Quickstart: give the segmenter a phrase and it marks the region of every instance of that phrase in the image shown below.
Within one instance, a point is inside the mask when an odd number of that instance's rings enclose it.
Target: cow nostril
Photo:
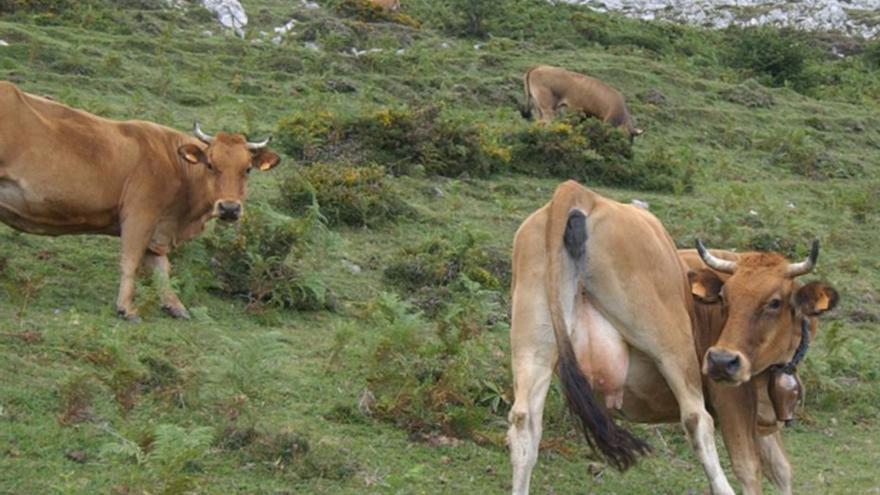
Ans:
[[[725,366],[728,373],[732,375],[738,371],[740,367],[740,358],[737,356],[733,356],[733,359],[729,360]]]

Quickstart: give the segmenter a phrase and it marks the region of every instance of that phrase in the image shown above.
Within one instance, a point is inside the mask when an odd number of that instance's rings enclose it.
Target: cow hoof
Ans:
[[[175,307],[171,306],[163,306],[163,309],[171,316],[177,319],[191,320],[191,318],[189,313],[184,306],[179,306]]]
[[[117,316],[130,322],[135,323],[140,323],[142,320],[136,312],[123,309],[124,308],[117,308]]]

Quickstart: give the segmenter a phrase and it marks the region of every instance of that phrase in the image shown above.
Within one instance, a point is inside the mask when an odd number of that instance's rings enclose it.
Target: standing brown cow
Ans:
[[[527,494],[540,443],[544,402],[555,369],[572,412],[580,421],[587,439],[614,466],[625,470],[648,446],[612,421],[613,414],[645,424],[680,421],[706,474],[713,494],[734,494],[720,466],[713,435],[714,427],[706,405],[716,416],[736,474],[746,495],[760,494],[761,471],[786,494],[791,494],[791,470],[777,430],[780,413],[790,413],[790,407],[777,408],[779,387],[769,387],[768,380],[789,373],[803,354],[821,316],[838,302],[836,290],[818,281],[802,285],[794,279],[813,270],[819,252],[816,242],[807,261],[791,263],[778,253],[711,253],[700,246],[699,253],[677,251],[661,223],[647,211],[604,198],[570,180],[558,187],[551,201],[528,217],[516,232],[513,255],[511,343],[514,396],[508,435],[513,473],[513,494]]]
[[[525,119],[531,118],[534,109],[540,122],[549,123],[560,108],[567,107],[603,121],[624,131],[630,139],[643,133],[641,129],[635,127],[622,94],[610,85],[594,78],[553,66],[539,65],[526,72],[524,76],[524,88],[526,101],[520,112]]]
[[[234,222],[241,216],[248,174],[252,169],[269,170],[280,162],[279,156],[266,148],[269,140],[256,143],[249,142],[240,134],[219,133],[215,137],[206,134],[195,124],[193,137],[170,128],[144,121],[113,121],[37,96],[24,93],[9,82],[0,82],[0,220],[14,228],[29,233],[47,235],[78,234],[103,234],[121,237],[121,277],[116,309],[125,319],[138,320],[133,302],[136,271],[140,265],[157,272],[162,305],[174,317],[188,318],[188,312],[170,286],[168,253],[177,245],[198,235],[211,217]]]
[[[386,12],[394,12],[400,9],[400,0],[370,0],[370,3],[380,8]]]

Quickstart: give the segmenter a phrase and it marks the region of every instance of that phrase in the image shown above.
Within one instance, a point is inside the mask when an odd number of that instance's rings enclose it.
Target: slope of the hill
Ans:
[[[843,302],[825,321],[801,371],[809,389],[797,423],[784,432],[799,493],[876,493],[879,452],[880,261],[876,247],[880,237],[880,90],[877,45],[863,45],[861,54],[833,61],[810,39],[796,39],[799,66],[772,67],[743,63],[747,35],[631,21],[538,1],[408,2],[398,22],[362,22],[349,2],[243,1],[251,20],[244,39],[222,32],[212,15],[188,2],[137,1],[54,2],[0,1],[0,79],[110,118],[140,118],[187,130],[196,117],[210,133],[223,128],[259,137],[274,131],[279,148],[291,142],[290,129],[324,129],[328,118],[390,118],[388,112],[437,106],[452,132],[463,122],[478,128],[481,146],[505,160],[529,125],[519,117],[522,73],[534,63],[550,63],[593,74],[621,88],[645,133],[635,144],[633,164],[680,163],[690,170],[689,185],[658,192],[597,187],[620,201],[645,200],[682,247],[699,235],[714,247],[777,249],[802,257],[813,237],[823,242],[817,274],[839,288]],[[494,173],[435,177],[420,171],[383,180],[405,203],[407,213],[369,226],[312,225],[296,249],[257,258],[260,263],[291,257],[304,288],[330,292],[321,310],[298,310],[227,296],[217,284],[220,263],[237,261],[223,243],[227,232],[218,226],[174,255],[174,283],[194,316],[189,322],[163,316],[149,282],[138,285],[143,324],[124,323],[113,316],[119,241],[102,237],[36,237],[0,226],[0,493],[505,493],[511,473],[503,440],[510,391],[505,264],[517,224],[546,201],[560,179],[512,173],[502,167]],[[550,391],[544,447],[533,480],[534,493],[686,493],[705,489],[705,479],[677,426],[632,427],[656,452],[624,476],[595,464],[572,428],[556,389]],[[252,176],[248,209],[276,222],[301,221],[281,206],[289,178],[306,168],[289,151],[281,168]],[[443,256],[453,260],[442,269],[464,273],[466,263],[477,263],[467,276],[426,292],[420,281],[448,274],[421,270]],[[426,398],[388,393],[398,377],[412,379]],[[362,158],[364,151],[343,138],[330,160]],[[274,41],[275,29],[294,19],[293,29]],[[414,275],[403,286],[386,267]]]

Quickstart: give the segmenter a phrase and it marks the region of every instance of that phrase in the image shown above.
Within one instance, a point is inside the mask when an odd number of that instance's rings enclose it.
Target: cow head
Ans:
[[[226,221],[235,221],[240,218],[243,208],[242,203],[246,193],[247,174],[254,168],[264,171],[271,169],[280,162],[280,156],[266,148],[271,138],[258,142],[249,142],[240,134],[217,133],[216,137],[203,133],[197,121],[194,125],[194,135],[208,146],[204,149],[196,144],[184,144],[178,148],[178,155],[190,165],[204,167],[206,180],[204,192],[213,206],[212,215]]]
[[[838,300],[837,290],[822,282],[798,283],[795,278],[810,272],[816,264],[819,248],[818,241],[814,241],[809,257],[803,262],[791,263],[778,253],[743,253],[734,261],[721,259],[708,252],[698,239],[697,248],[704,263],[714,270],[703,269],[689,272],[692,293],[698,301],[710,304],[721,304],[724,324],[717,342],[704,355],[702,372],[715,381],[732,385],[742,384],[771,366],[788,362],[801,340],[801,327],[805,319],[814,330],[816,317],[834,308]],[[716,272],[730,275],[722,279]]]

